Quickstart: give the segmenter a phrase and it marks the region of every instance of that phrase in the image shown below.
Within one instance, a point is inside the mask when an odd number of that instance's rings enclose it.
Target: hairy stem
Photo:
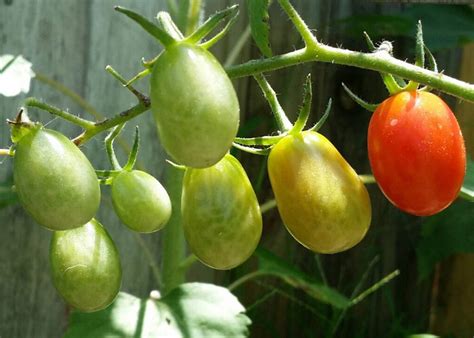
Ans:
[[[60,117],[87,130],[94,128],[94,123],[85,119],[81,118],[70,113],[48,104],[40,101],[35,98],[27,98],[25,101],[25,106],[29,107],[33,107],[41,109],[47,111],[52,114]]]
[[[319,43],[316,46],[306,47],[285,54],[264,59],[252,60],[239,65],[227,67],[227,73],[232,78],[237,78],[271,71],[307,62],[326,62],[357,67],[396,75],[403,78],[415,81],[468,101],[474,102],[474,85],[442,74],[418,67],[414,65],[397,59],[385,52],[365,53],[332,47]]]
[[[127,110],[111,118],[95,123],[92,128],[86,129],[82,134],[78,136],[73,140],[76,145],[80,145],[83,144],[93,137],[99,133],[109,129],[117,125],[127,121],[149,110],[150,106],[150,102],[147,97],[146,100]]]

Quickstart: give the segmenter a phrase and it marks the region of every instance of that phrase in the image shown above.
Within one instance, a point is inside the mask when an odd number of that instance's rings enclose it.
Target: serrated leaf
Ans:
[[[316,281],[312,278],[294,267],[274,254],[260,247],[256,251],[259,263],[259,270],[266,274],[275,276],[280,278],[290,285],[294,287],[302,290],[312,297],[320,301],[341,309],[349,306],[350,302],[348,298],[341,294],[336,290]]]
[[[263,55],[267,57],[271,57],[272,53],[269,38],[269,19],[268,8],[270,4],[270,0],[247,0],[247,5],[249,20],[251,31],[252,36],[255,42]]]
[[[93,313],[72,312],[70,319],[70,324],[64,338],[82,338],[86,337],[103,338],[130,338],[160,337],[175,338],[233,337],[247,337],[249,333],[248,327],[252,321],[244,314],[245,310],[236,298],[225,288],[210,284],[196,283],[186,283],[176,288],[160,300],[146,299],[141,299],[129,294],[121,292],[113,304],[105,310]]]
[[[417,250],[417,259],[420,278],[425,278],[430,274],[436,264],[451,255],[457,253],[474,253],[474,233],[471,228],[474,224],[474,209],[471,203],[463,200],[458,200],[450,206],[450,207],[438,214],[424,219],[422,227],[422,237],[418,244]]]

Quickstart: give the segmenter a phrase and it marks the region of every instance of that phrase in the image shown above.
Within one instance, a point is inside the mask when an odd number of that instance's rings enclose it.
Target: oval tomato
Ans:
[[[100,187],[94,169],[86,157],[73,142],[58,132],[42,128],[35,128],[17,142],[14,160],[14,179],[15,187],[22,205],[33,218],[40,224],[52,230],[62,230],[74,228],[83,225],[93,218],[100,204]]]
[[[364,185],[356,173],[335,148],[323,135],[312,131],[305,131],[295,135],[288,135],[276,144],[271,151],[268,160],[268,172],[276,200],[278,209],[284,224],[295,239],[308,249],[320,253],[335,253],[349,249],[361,241],[369,228],[371,220],[371,207],[368,193]]]
[[[150,233],[161,229],[168,221],[171,215],[171,202],[168,193],[160,183],[151,175],[145,172],[137,170],[131,171],[122,171],[118,176],[114,178],[112,185],[112,199],[115,211],[123,223],[132,230],[144,233]]]
[[[179,43],[166,49],[158,58],[153,67],[151,79],[151,107],[154,115],[162,145],[172,158],[179,163],[190,167],[199,168],[208,167],[218,162],[228,151],[237,132],[239,121],[239,104],[233,85],[222,67],[212,54],[200,47],[183,43]]]
[[[67,303],[79,310],[85,312],[91,312],[100,310],[112,303],[120,289],[122,272],[118,253],[115,245],[105,229],[100,223],[94,219],[86,224],[75,229],[54,232],[50,246],[50,263],[53,282],[57,290]]]
[[[466,169],[466,159],[464,141],[458,124],[454,115],[447,105],[437,96],[428,92],[413,91],[399,93],[384,101],[375,111],[370,122],[368,132],[368,150],[370,162],[374,176],[379,186],[387,198],[396,206],[404,211],[415,215],[426,216],[434,214],[446,208],[457,196],[462,185]]]
[[[212,167],[204,169],[198,169],[188,168],[183,179],[182,202],[182,217],[185,236],[192,251],[204,264],[216,269],[230,269],[242,263],[249,258],[256,248],[260,239],[262,231],[262,220],[258,202],[249,180],[240,162],[228,153],[222,160]]]

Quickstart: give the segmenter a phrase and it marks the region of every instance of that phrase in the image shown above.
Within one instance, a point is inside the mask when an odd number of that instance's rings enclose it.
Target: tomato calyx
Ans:
[[[158,25],[151,22],[141,15],[131,10],[120,6],[115,6],[115,10],[125,15],[134,21],[155,38],[167,49],[179,43],[187,43],[198,46],[204,49],[208,49],[225,36],[235,22],[239,13],[239,5],[234,5],[217,12],[209,18],[193,32],[187,35],[183,34],[167,12],[162,11],[157,14]],[[128,83],[129,84],[151,73],[151,69],[159,56],[159,55],[151,60],[146,60],[142,59],[142,64],[145,70],[134,76]],[[209,34],[225,20],[228,20],[224,27],[210,39],[203,41]]]
[[[249,153],[265,156],[269,154],[274,145],[284,138],[289,135],[297,135],[301,134],[306,126],[310,114],[312,103],[312,94],[311,75],[308,73],[303,89],[303,98],[302,105],[299,111],[298,117],[294,124],[290,122],[286,115],[277,98],[276,94],[264,76],[261,74],[255,77],[267,100],[270,106],[277,124],[279,127],[278,135],[271,135],[248,138],[236,137],[232,145],[236,148]],[[317,123],[307,130],[318,131],[323,125],[327,119],[331,109],[332,101],[330,98],[322,116]]]
[[[31,132],[42,128],[42,124],[36,122],[32,122],[29,118],[27,112],[25,108],[20,108],[18,113],[14,120],[7,119],[7,123],[11,126],[11,139],[13,143],[17,143],[25,136]]]

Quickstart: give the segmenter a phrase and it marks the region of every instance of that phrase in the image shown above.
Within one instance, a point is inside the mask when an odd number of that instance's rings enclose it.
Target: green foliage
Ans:
[[[425,278],[430,274],[436,263],[437,263],[451,255],[457,253],[461,253],[474,252],[474,237],[472,229],[474,222],[474,210],[471,203],[463,200],[458,200],[445,210],[438,214],[425,219],[422,230],[422,237],[418,243],[417,252],[417,259],[420,278]]]
[[[0,183],[0,209],[1,209],[10,205],[18,202],[17,194],[13,191],[12,186],[12,182],[4,182]]]
[[[474,40],[474,10],[470,7],[466,5],[424,5],[412,5],[404,9],[403,12],[391,15],[356,15],[344,20],[338,22],[344,26],[344,32],[352,36],[360,37],[365,30],[374,38],[381,38],[394,35],[412,38],[415,36],[415,31],[418,20],[422,20],[425,44],[429,47],[432,52],[443,49],[452,48]]]
[[[271,46],[269,40],[269,19],[268,8],[270,4],[270,0],[247,0],[248,13],[252,37],[260,50],[264,56],[268,57],[272,56]]]
[[[121,292],[113,304],[105,310],[89,314],[77,312],[71,313],[70,324],[64,338],[75,338],[92,337],[96,338],[115,337],[128,337],[140,338],[161,336],[169,338],[222,337],[248,337],[248,327],[251,323],[250,319],[244,314],[245,310],[238,300],[227,289],[210,284],[196,283],[181,284],[160,300],[148,299],[141,299],[126,293]]]
[[[468,158],[467,160],[467,164],[466,175],[464,179],[463,185],[460,193],[460,197],[461,197],[472,202],[474,202],[474,162],[472,159]]]
[[[280,278],[288,284],[305,292],[310,296],[320,301],[331,305],[337,308],[346,308],[350,304],[349,299],[335,290],[323,284],[318,282],[309,276],[297,269],[292,265],[268,251],[260,247],[256,251],[259,263],[259,271],[263,274],[273,275]]]

